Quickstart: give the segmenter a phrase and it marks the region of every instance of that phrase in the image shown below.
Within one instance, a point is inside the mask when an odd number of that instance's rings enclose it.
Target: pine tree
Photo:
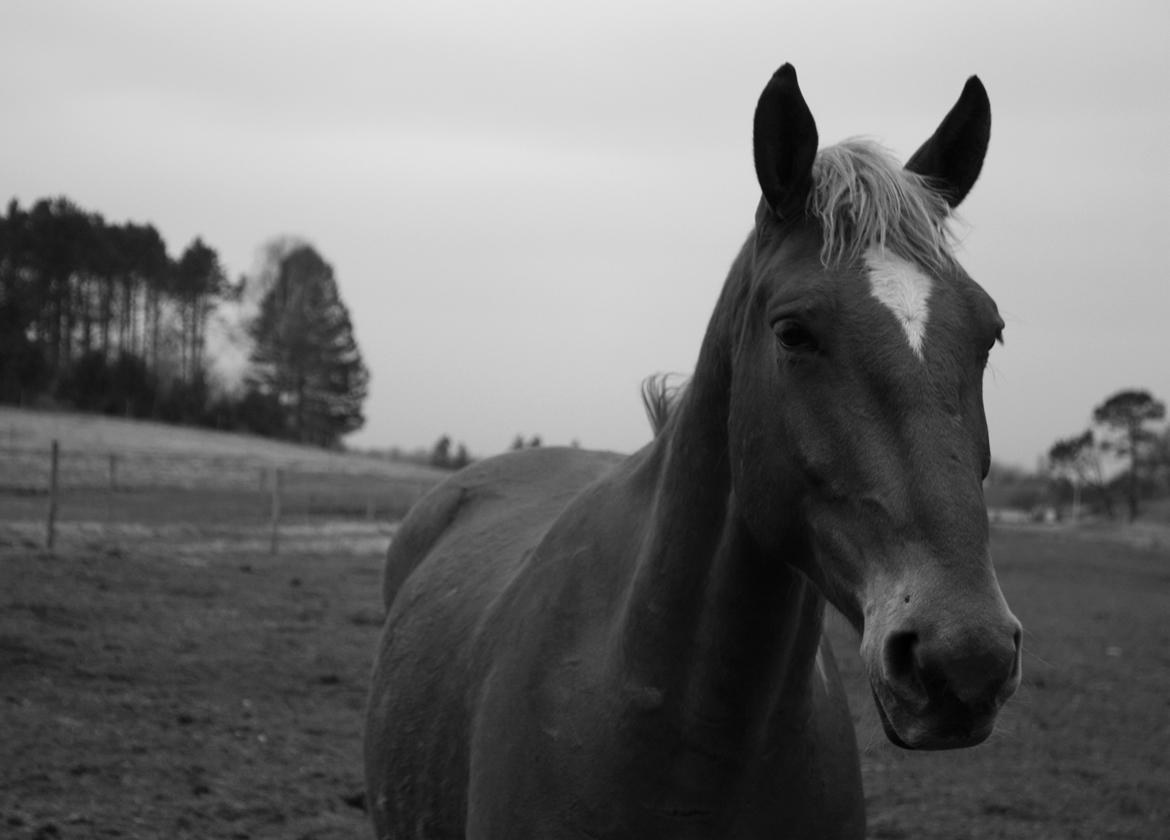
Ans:
[[[263,394],[274,397],[285,412],[289,437],[299,441],[324,446],[336,446],[342,436],[363,426],[362,405],[367,393],[368,373],[355,340],[349,314],[340,296],[332,269],[312,247],[305,244],[282,256],[273,285],[261,301],[260,310],[250,329],[254,341],[252,385]]]
[[[206,329],[212,301],[223,293],[227,282],[216,251],[196,237],[186,248],[176,264],[171,289],[179,303],[180,339],[180,378],[190,386],[199,386],[203,383],[205,363]]]

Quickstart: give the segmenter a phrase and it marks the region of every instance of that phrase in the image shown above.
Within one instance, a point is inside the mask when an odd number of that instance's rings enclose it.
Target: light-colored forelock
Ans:
[[[807,212],[821,223],[823,238],[821,261],[827,267],[854,261],[865,262],[867,251],[889,252],[920,267],[940,272],[954,265],[949,226],[950,208],[942,194],[928,186],[926,178],[905,170],[890,152],[872,140],[854,138],[819,151],[812,166],[813,186],[808,199]],[[660,435],[687,394],[689,381],[658,373],[642,382],[642,400],[655,435]]]
[[[813,164],[813,186],[808,199],[808,213],[820,221],[823,235],[821,262],[829,267],[862,259],[869,248],[892,252],[903,259],[940,272],[955,262],[951,248],[952,236],[948,226],[949,207],[944,196],[929,187],[925,178],[904,169],[891,153],[876,142],[865,139],[851,139],[819,151]]]

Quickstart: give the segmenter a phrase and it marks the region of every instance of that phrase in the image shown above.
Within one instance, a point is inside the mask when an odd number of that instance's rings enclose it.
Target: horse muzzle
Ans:
[[[894,745],[909,749],[951,749],[978,745],[992,733],[998,711],[1019,685],[1021,672],[1021,626],[1006,608],[993,619],[957,625],[906,622],[882,633],[878,644],[863,644],[873,693],[886,734]]]

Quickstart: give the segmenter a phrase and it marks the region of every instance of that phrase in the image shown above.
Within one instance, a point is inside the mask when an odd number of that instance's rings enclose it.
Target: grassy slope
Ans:
[[[294,465],[330,472],[374,472],[397,478],[434,478],[443,474],[425,467],[355,454],[334,452],[247,435],[90,414],[41,411],[0,406],[0,447],[47,449],[51,440],[58,439],[64,449],[97,451],[102,453],[144,452],[215,457],[235,457],[281,465]]]

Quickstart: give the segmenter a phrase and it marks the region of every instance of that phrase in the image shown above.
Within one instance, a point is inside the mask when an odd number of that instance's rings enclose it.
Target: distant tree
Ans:
[[[1104,479],[1099,454],[1094,439],[1092,430],[1087,430],[1081,434],[1056,441],[1048,451],[1048,470],[1054,477],[1068,481],[1072,485],[1074,497],[1073,506],[1075,519],[1079,514],[1081,488],[1090,487],[1096,490],[1108,516],[1113,517],[1112,498]]]
[[[1016,484],[1026,481],[1031,477],[1027,470],[1017,466],[1000,462],[993,459],[990,463],[989,470],[984,482],[987,486],[998,486]]]
[[[1042,483],[1033,481],[1011,485],[1005,494],[1006,506],[1011,509],[1022,511],[1030,511],[1034,513],[1040,508],[1047,505],[1048,493]]]
[[[1170,492],[1170,426],[1166,426],[1162,431],[1152,449],[1149,466],[1153,467],[1155,483],[1161,493]]]
[[[187,247],[175,265],[172,288],[180,307],[180,377],[186,382],[193,385],[202,381],[205,371],[204,362],[206,326],[213,300],[222,294],[227,287],[226,277],[216,252],[197,237]]]
[[[539,448],[542,444],[542,440],[540,435],[533,435],[526,441],[522,434],[517,434],[510,445],[510,450],[520,450],[528,448]]]
[[[227,287],[215,251],[197,238],[177,262],[167,254],[165,242],[154,225],[132,222],[109,224],[100,214],[84,210],[65,197],[38,200],[26,210],[12,199],[0,219],[0,401],[28,404],[49,393],[58,403],[122,414],[170,417],[204,423],[212,395],[204,375],[206,324],[212,308],[225,298]]]
[[[27,268],[27,217],[14,199],[9,203],[7,216],[0,216],[0,402],[24,405],[32,401],[48,376],[48,363],[43,345],[36,341],[35,328],[40,315],[39,301],[40,295],[36,276]]]
[[[158,417],[165,421],[179,424],[202,425],[207,417],[209,407],[213,400],[210,386],[205,375],[200,372],[195,375],[195,380],[189,382],[179,377],[172,378],[164,394],[160,396],[156,412]]]
[[[73,359],[74,329],[83,306],[85,269],[93,252],[94,220],[66,197],[39,200],[24,216],[21,234],[23,268],[36,277],[34,305],[38,311],[34,332],[40,344],[45,348],[47,361],[54,377],[60,375]]]
[[[32,282],[27,271],[22,270],[24,243],[23,229],[25,216],[14,199],[9,202],[6,215],[0,216],[0,402],[24,405],[35,393],[38,382],[46,366],[42,350],[30,337],[29,333],[38,313],[32,297]]]
[[[103,413],[116,413],[111,397],[112,390],[112,377],[106,357],[100,350],[91,350],[81,356],[57,382],[56,397],[71,402],[74,407],[83,411],[93,411]]]
[[[1156,440],[1156,434],[1145,426],[1165,417],[1165,404],[1153,397],[1149,392],[1142,390],[1122,390],[1110,397],[1094,409],[1093,420],[1105,429],[1108,436],[1102,443],[1103,448],[1116,454],[1129,462],[1127,493],[1129,516],[1131,521],[1137,518],[1139,511],[1140,474],[1143,463],[1143,451]]]
[[[141,357],[132,353],[123,351],[118,354],[110,368],[110,413],[117,413],[127,417],[146,417],[150,415],[156,402],[153,379],[149,370]]]
[[[0,402],[27,406],[41,390],[48,375],[48,366],[41,348],[31,341],[19,329],[9,326],[17,318],[9,318],[4,304],[0,301]]]
[[[153,226],[127,223],[112,231],[116,247],[115,264],[121,288],[121,312],[118,318],[118,341],[120,350],[148,358],[157,375],[160,356],[160,339],[163,329],[163,298],[177,303],[176,309],[181,319],[185,312],[188,292],[177,272],[175,264],[167,254],[164,240]],[[181,375],[190,381],[190,371],[183,370]],[[180,345],[182,352],[188,348],[184,340]]]
[[[274,395],[288,416],[288,435],[298,441],[334,447],[342,436],[363,426],[362,405],[367,394],[368,373],[358,348],[347,308],[342,301],[332,269],[310,245],[298,247],[282,257],[273,284],[261,301],[260,310],[249,331],[254,341],[250,381],[261,392]]]
[[[286,417],[277,395],[263,392],[256,387],[248,387],[236,408],[236,416],[235,427],[261,436],[280,438],[287,437]]]
[[[461,469],[469,465],[472,460],[466,445],[461,442],[458,445],[456,452],[450,463],[450,467],[455,470]]]
[[[430,464],[435,467],[443,469],[447,469],[451,467],[451,456],[450,451],[452,442],[448,435],[441,436],[432,449],[430,457]]]

